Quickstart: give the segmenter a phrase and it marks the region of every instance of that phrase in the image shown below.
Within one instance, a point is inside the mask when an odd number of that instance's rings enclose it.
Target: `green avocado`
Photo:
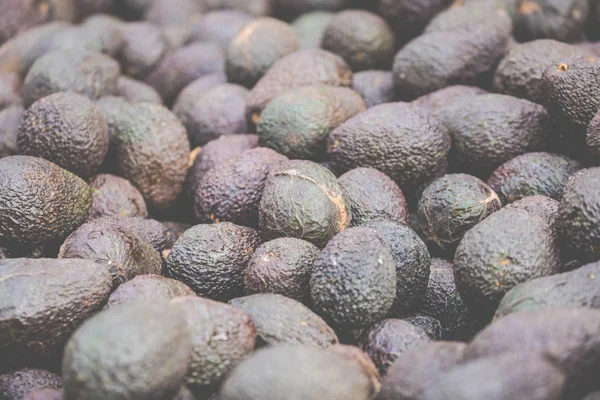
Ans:
[[[312,12],[304,13],[294,20],[291,24],[297,35],[298,39],[299,48],[303,49],[314,48],[320,48],[323,34],[327,26],[335,14],[327,11],[314,11]]]

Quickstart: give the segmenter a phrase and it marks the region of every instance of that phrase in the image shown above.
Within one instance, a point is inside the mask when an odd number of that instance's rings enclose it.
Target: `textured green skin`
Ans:
[[[555,274],[560,270],[559,244],[555,228],[547,216],[524,208],[511,207],[496,212],[474,227],[465,234],[456,251],[454,262],[454,273],[457,286],[462,297],[470,308],[483,314],[492,313],[506,292],[515,286],[533,278]]]
[[[377,367],[381,375],[385,377],[386,374],[391,365],[403,354],[412,349],[431,340],[424,330],[403,320],[397,319],[385,319],[376,323],[363,332],[359,340],[359,347],[369,355]]]
[[[327,139],[332,130],[336,128],[350,118],[364,111],[367,107],[359,94],[348,88],[325,86],[314,86],[292,89],[287,91],[273,99],[264,109],[257,127],[260,145],[271,148],[292,159],[299,159],[322,160],[325,156]]]
[[[385,69],[391,68],[395,50],[395,39],[394,34],[384,19],[373,13],[362,10],[347,10],[334,15],[323,34],[321,47],[341,56],[346,61],[353,71],[360,71],[378,68]]]
[[[178,24],[182,25],[192,21],[197,18],[201,17],[202,13],[206,11],[207,7],[203,2],[192,0],[156,0],[151,2],[144,12],[143,19],[155,25],[162,27]]]
[[[134,103],[147,102],[157,104],[162,104],[162,100],[159,94],[150,86],[140,81],[124,76],[120,76],[118,80],[118,94],[130,103]]]
[[[393,75],[390,71],[368,70],[354,74],[353,83],[353,90],[360,94],[368,108],[385,103],[393,102],[395,96],[393,80]]]
[[[185,384],[194,392],[202,391],[206,386],[218,384],[231,370],[250,355],[254,350],[256,338],[256,329],[250,315],[237,308],[230,305],[194,296],[176,298],[169,303],[180,308],[186,316],[192,339],[192,350]]]
[[[226,63],[225,67],[229,82],[236,83],[251,88],[270,68],[276,62],[287,55],[292,53],[299,49],[298,39],[296,33],[289,24],[270,17],[262,17],[254,20],[245,26],[231,41],[227,49]]]
[[[39,369],[31,368],[24,368],[0,376],[0,395],[2,399],[11,400],[23,400],[29,393],[48,388],[55,389],[62,389],[62,381],[61,377],[50,372]]]
[[[229,222],[252,227],[258,227],[258,216],[259,206],[267,178],[270,172],[287,160],[287,158],[270,149],[261,148],[247,150],[209,170],[198,183],[198,187],[194,199],[195,214],[199,223],[224,222]]]
[[[594,261],[598,259],[600,254],[600,227],[598,223],[600,219],[600,198],[596,190],[600,177],[600,168],[590,168],[579,172],[567,181],[559,209],[559,227],[561,235],[561,241],[565,248],[584,261]]]
[[[597,379],[597,369],[600,364],[600,311],[584,308],[551,308],[546,310],[526,311],[508,315],[496,321],[478,334],[465,351],[465,359],[469,360],[485,358],[513,351],[521,352],[528,351],[535,351],[544,353],[559,367],[565,372],[568,384],[575,393],[584,394],[598,389],[600,383]],[[576,396],[570,397],[565,398],[580,398]]]
[[[25,259],[8,259],[0,261],[0,336],[0,356],[5,367],[15,364],[27,363],[27,359],[43,356],[55,346],[61,344],[80,324],[97,310],[108,297],[112,288],[112,281],[109,271],[102,266],[87,260]]]
[[[16,73],[10,72],[0,72],[0,111],[8,107],[15,105],[21,105],[21,96],[20,98],[21,84],[20,77]]]
[[[92,194],[92,204],[89,215],[90,219],[105,217],[148,217],[147,208],[142,195],[130,182],[125,179],[109,174],[99,174],[92,178],[89,183]]]
[[[26,156],[11,156],[0,159],[0,243],[8,245],[30,245],[41,244],[66,237],[70,233],[86,219],[92,201],[90,189],[84,181],[71,173],[43,159]]]
[[[63,391],[58,389],[44,389],[31,392],[26,396],[25,395],[24,400],[63,400]]]
[[[414,1],[406,0],[402,1],[392,0],[382,0],[378,2],[377,9],[378,14],[384,17],[395,31],[399,44],[404,44],[421,33],[431,19],[451,3],[451,0],[428,0]]]
[[[0,158],[1,158],[17,154],[18,152],[17,133],[24,110],[22,106],[11,106],[0,111]]]
[[[141,79],[151,71],[153,67],[157,65],[168,50],[166,42],[159,28],[149,23],[143,22],[131,22],[123,25],[122,29],[123,41],[123,46],[119,54],[118,58],[123,70],[124,74]]]
[[[377,400],[420,400],[422,391],[428,387],[431,381],[437,378],[439,374],[452,369],[461,361],[466,344],[457,342],[430,342],[422,344],[400,356],[389,369],[384,380]]]
[[[537,278],[519,285],[509,291],[503,298],[496,311],[496,318],[500,318],[506,315],[517,312],[530,311],[547,308],[578,307],[600,308],[600,263],[596,262],[566,273],[545,277]]]
[[[204,15],[200,21],[193,23],[191,30],[191,39],[194,41],[208,41],[216,43],[226,50],[230,42],[249,22],[253,20],[253,17],[245,12],[235,10],[228,9],[212,11]]]
[[[161,400],[175,395],[182,385],[185,376],[192,347],[191,338],[184,314],[176,308],[163,303],[141,302],[121,306],[101,312],[84,323],[71,337],[66,347],[63,362],[63,372],[65,400],[87,399],[94,400],[106,399],[123,400]]]
[[[241,309],[250,315],[256,327],[258,345],[307,345],[324,348],[338,343],[338,339],[333,329],[320,317],[298,301],[276,294],[266,293],[237,298],[230,301],[232,305]]]
[[[320,48],[324,31],[334,15],[334,13],[325,11],[316,11],[303,14],[292,22],[292,27],[295,31],[298,38],[299,48],[305,49],[314,48]]]
[[[324,167],[311,161],[299,160],[293,160],[281,164],[271,171],[267,180],[259,208],[259,224],[261,232],[269,238],[286,237],[294,237],[306,240],[320,247],[324,246],[332,237],[349,226],[351,218],[350,208],[334,175]]]
[[[542,75],[548,66],[562,59],[579,55],[583,55],[583,50],[575,46],[549,39],[541,39],[516,45],[501,61],[494,75],[494,88],[497,92],[541,103],[544,99],[541,93]]]
[[[304,86],[323,85],[350,87],[352,83],[352,71],[341,57],[321,49],[303,49],[288,55],[275,63],[250,91],[247,98],[246,116],[250,127],[254,127],[260,118],[260,114],[268,103],[280,94],[291,89]]]
[[[527,8],[523,6],[524,0],[520,0],[521,7],[517,9],[514,20],[514,29],[516,38],[521,41],[526,41],[545,38],[558,40],[564,42],[576,42],[582,39],[587,21],[590,13],[589,6],[589,2],[585,0],[528,0],[528,2],[533,3],[538,6],[538,9],[532,12],[526,12]]]
[[[466,171],[477,171],[485,176],[488,170],[492,171],[503,163],[518,155],[528,152],[539,150],[544,146],[549,122],[548,112],[544,107],[529,101],[499,94],[487,94],[474,97],[465,98],[460,103],[444,109],[443,118],[452,136],[452,145],[451,158],[460,167]],[[486,135],[481,135],[481,129],[485,129]]]
[[[438,341],[442,339],[442,327],[440,321],[430,316],[417,314],[409,317],[404,318],[405,321],[421,329],[426,332],[429,337],[433,340]]]
[[[468,1],[454,2],[452,6],[441,12],[428,24],[425,30],[425,34],[437,32],[450,32],[473,26],[481,25],[498,27],[505,31],[511,31],[512,27],[512,22],[510,16],[507,11],[493,1]]]
[[[187,163],[190,147],[185,128],[171,111],[160,105],[148,103],[140,103],[132,105],[119,98],[104,98],[98,104],[108,123],[111,143],[109,158],[115,165],[120,175],[133,183],[141,192],[148,206],[158,209],[165,209],[173,203],[182,191],[188,167]]]
[[[377,169],[387,175],[403,188],[427,181],[445,164],[450,146],[450,138],[446,129],[438,120],[434,119],[424,110],[406,103],[390,103],[373,107],[347,121],[331,133],[328,142],[328,152],[336,170],[343,172],[359,167],[369,167]]]
[[[96,222],[107,221],[119,224],[135,232],[145,241],[152,245],[158,252],[162,252],[167,249],[170,249],[177,239],[177,236],[170,232],[168,228],[160,222],[156,220],[139,217],[104,217],[95,221]]]
[[[563,59],[548,66],[543,75],[541,88],[548,111],[553,115],[562,117],[573,124],[584,129],[596,114],[600,106],[600,100],[597,95],[600,88],[600,61],[592,57],[572,57]],[[558,70],[564,65],[568,66],[566,71]]]
[[[359,227],[347,229],[330,240],[313,265],[313,272],[310,280],[311,298],[315,310],[338,327],[349,329],[363,328],[385,316],[391,308],[396,297],[396,285],[397,277],[394,259],[389,247],[374,229]]]
[[[189,84],[198,78],[211,74],[224,71],[225,57],[222,50],[218,45],[211,43],[193,43],[186,46],[166,54],[150,74],[145,79],[147,83],[154,87],[164,100],[165,104],[171,105],[181,90]]]
[[[563,399],[563,391],[566,380],[564,374],[552,362],[536,352],[524,352],[520,352],[499,355],[489,358],[475,361],[457,366],[443,373],[429,385],[424,387],[419,399],[428,400],[449,400],[453,399],[474,400],[484,399],[493,400],[558,400]]]
[[[76,49],[70,50],[58,50],[52,51],[39,58],[31,67],[23,83],[22,95],[24,105],[28,107],[41,98],[57,92],[73,91],[94,100],[106,95],[111,95],[117,93],[118,89],[117,83],[120,70],[119,64],[112,59],[98,52]]]
[[[123,283],[115,290],[111,294],[108,300],[105,308],[115,307],[122,304],[131,303],[138,301],[167,301],[180,296],[194,296],[195,294],[193,290],[181,282],[154,274],[143,274],[135,277],[127,282]]]
[[[359,363],[351,361],[327,351],[310,346],[275,346],[259,350],[234,370],[221,388],[218,399],[223,400],[317,400],[321,399],[336,400],[362,400],[372,398],[376,392],[370,376],[363,369]]]
[[[260,242],[258,233],[250,228],[238,226],[227,222],[209,225],[197,225],[187,230],[175,243],[167,259],[166,275],[170,277],[181,281],[189,286],[199,295],[212,299],[225,301],[243,294],[243,274],[251,256]]]
[[[294,238],[280,238],[265,243],[258,247],[250,260],[244,276],[244,290],[246,294],[269,293],[280,294],[295,300],[308,302],[310,294],[309,289],[309,282],[314,263],[320,252],[316,246],[303,240]]]
[[[186,128],[192,147],[205,145],[210,141],[226,134],[238,134],[247,133],[249,129],[247,125],[245,113],[246,105],[246,97],[248,90],[241,86],[228,83],[224,83],[213,88],[189,102],[178,101],[173,108],[174,112]]]
[[[430,273],[430,256],[426,246],[418,235],[408,226],[390,221],[380,220],[368,221],[364,226],[375,230],[382,238],[390,248],[396,267],[396,298],[395,303],[391,311],[395,315],[403,315],[410,314],[420,302],[426,289]]]
[[[477,224],[502,207],[499,197],[486,183],[475,177],[465,174],[448,174],[435,181],[424,190],[418,205],[418,217],[419,229],[426,238],[427,242],[444,250],[453,250],[461,240],[466,232]]]
[[[352,217],[351,226],[359,226],[371,220],[383,219],[407,225],[409,224],[409,215],[407,202],[401,190],[396,183],[386,175],[373,168],[356,168],[344,174],[338,178],[338,182],[341,186],[347,200],[350,205]]]
[[[109,148],[109,135],[107,122],[96,105],[84,96],[70,92],[62,92],[52,94],[37,101],[24,112],[17,136],[19,150],[21,154],[44,158],[71,172],[83,177],[89,177],[100,167],[104,160]]]
[[[162,260],[158,252],[147,242],[134,232],[117,223],[112,223],[104,221],[86,223],[80,227],[67,238],[61,247],[58,258],[73,258],[90,260],[106,266],[112,276],[115,288],[122,283],[129,280],[138,275],[149,274],[160,274],[162,267]]]
[[[527,153],[509,160],[494,171],[486,183],[497,193],[503,204],[511,203],[528,196],[541,195],[547,196],[559,201],[568,178],[581,168],[580,163],[565,156],[556,154],[539,152],[537,153]]]
[[[210,10],[221,9],[229,10],[230,9],[241,11],[256,16],[260,16],[271,15],[272,11],[272,0],[205,0],[204,2]]]

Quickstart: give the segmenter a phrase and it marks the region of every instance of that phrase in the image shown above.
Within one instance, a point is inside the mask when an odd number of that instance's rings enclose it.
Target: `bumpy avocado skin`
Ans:
[[[0,243],[8,247],[41,244],[66,237],[86,219],[92,201],[89,187],[82,179],[46,160],[28,156],[11,156],[0,159]]]
[[[262,197],[259,208],[259,224],[261,232],[269,238],[286,237],[294,237],[306,240],[322,248],[335,235],[349,226],[351,218],[350,208],[334,175],[328,170],[320,165],[310,161],[300,160],[292,160],[279,165],[270,172]]]
[[[11,106],[0,111],[0,158],[18,154],[18,139],[17,141],[18,130],[24,110],[22,106]]]
[[[489,93],[488,92],[478,87],[461,85],[453,85],[422,96],[412,101],[411,104],[419,106],[423,108],[435,116],[443,115],[443,110],[447,107],[451,107],[455,102],[458,103],[463,99]]]
[[[402,318],[407,322],[425,331],[428,336],[433,340],[442,340],[442,327],[440,321],[432,317],[427,315],[416,314],[411,316]]]
[[[468,27],[481,25],[492,26],[510,32],[512,25],[511,19],[506,9],[499,4],[503,0],[495,1],[482,0],[468,1],[460,0],[454,2],[450,7],[436,15],[426,27],[424,34],[428,34],[434,32],[447,32],[456,31]]]
[[[92,178],[89,183],[90,188],[92,192],[92,206],[90,210],[90,219],[105,217],[147,217],[148,213],[146,205],[142,195],[129,181],[114,175],[106,174],[99,174]]]
[[[107,301],[105,308],[115,307],[122,304],[131,303],[138,301],[152,301],[161,300],[168,301],[174,298],[182,296],[195,296],[194,291],[186,285],[176,280],[167,278],[156,274],[144,274],[139,275],[128,281],[122,284],[112,292]]]
[[[189,286],[199,295],[212,299],[225,301],[243,294],[243,273],[251,256],[260,243],[259,233],[252,229],[224,222],[208,225],[197,225],[187,230],[175,243],[167,259],[166,272],[167,276],[181,281]]]
[[[596,159],[600,158],[600,113],[597,113],[594,118],[590,122],[586,131],[586,144],[588,151],[596,157]],[[0,119],[2,119],[2,115],[0,112]]]
[[[428,242],[444,250],[453,250],[458,244],[466,232],[494,212],[500,209],[502,205],[498,196],[486,183],[473,176],[465,174],[448,174],[435,181],[425,189],[419,202],[418,209],[418,221],[420,230],[425,236]]]
[[[528,196],[543,195],[560,201],[564,187],[568,178],[581,168],[580,163],[565,156],[556,154],[540,152],[522,154],[508,161],[496,169],[487,181],[488,185],[497,193],[503,204],[508,204]]]
[[[359,93],[365,102],[367,109],[377,105],[394,101],[395,95],[393,81],[393,75],[391,71],[373,70],[366,70],[355,74],[353,81],[353,90]]]
[[[103,217],[102,219],[98,219],[97,222],[106,221],[118,224],[138,234],[142,239],[150,244],[159,252],[170,249],[177,239],[177,236],[172,233],[166,226],[157,220],[140,217]]]
[[[527,1],[519,1],[514,20],[514,31],[516,38],[520,41],[525,41],[548,38],[557,40],[563,42],[576,42],[582,39],[590,11],[590,6],[588,1],[582,0],[529,0]]]
[[[162,104],[162,100],[159,94],[152,87],[145,83],[125,76],[120,76],[118,80],[118,94],[129,102],[132,103],[147,102],[157,104]]]
[[[296,19],[291,24],[297,35],[298,39],[299,48],[303,49],[314,48],[320,48],[323,34],[327,26],[335,14],[327,11],[316,11],[303,14]]]
[[[307,159],[319,161],[325,158],[327,138],[331,131],[350,118],[364,111],[366,107],[361,97],[355,92],[348,88],[325,86],[313,86],[293,89],[283,93],[271,101],[262,112],[257,128],[261,146],[271,148],[293,159]]]
[[[446,6],[450,4],[452,0],[424,0],[416,2],[407,1],[385,0],[380,0],[377,5],[377,10],[378,14],[385,18],[395,32],[399,46],[405,43],[421,34],[424,29],[433,17],[443,10]]]
[[[9,367],[13,365],[25,364],[51,353],[54,347],[63,343],[78,326],[100,308],[109,295],[112,288],[112,280],[109,271],[99,264],[86,260],[42,259],[8,259],[0,261],[0,307],[3,317],[0,323],[0,354],[3,361],[3,367]]]
[[[3,399],[12,400],[20,400],[25,399],[28,394],[40,390],[48,388],[53,389],[58,389],[62,388],[62,381],[61,377],[50,372],[44,370],[33,368],[25,368],[0,375],[0,395]]]
[[[132,400],[137,399],[158,400],[174,396],[182,385],[187,369],[192,346],[190,334],[185,317],[181,311],[164,303],[154,303],[139,302],[106,310],[87,320],[71,337],[66,347],[63,362],[63,373],[65,396],[66,400],[85,398],[93,400],[107,399]]]
[[[230,301],[232,305],[241,309],[249,315],[256,326],[257,340],[257,345],[308,345],[325,348],[338,343],[338,339],[334,331],[323,319],[299,302],[281,295],[266,293],[237,298]]]

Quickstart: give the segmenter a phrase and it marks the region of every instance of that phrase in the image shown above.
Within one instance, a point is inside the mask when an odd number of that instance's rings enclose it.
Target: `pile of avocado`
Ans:
[[[600,0],[1,0],[0,5],[0,400],[600,400]]]

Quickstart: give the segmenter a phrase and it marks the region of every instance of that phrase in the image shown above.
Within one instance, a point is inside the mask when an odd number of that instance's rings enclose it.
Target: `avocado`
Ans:
[[[381,378],[376,366],[366,353],[356,346],[339,344],[335,344],[327,348],[326,350],[349,361],[352,361],[358,363],[366,374],[371,377],[372,382],[375,392],[378,393],[381,388]]]
[[[203,76],[224,71],[225,61],[225,56],[222,49],[218,45],[211,43],[193,43],[167,53],[151,72],[146,76],[145,81],[155,88],[162,98],[165,104],[171,105],[181,90],[194,80]]]
[[[200,96],[192,99],[186,97],[184,101],[177,100],[172,110],[186,128],[192,147],[204,145],[222,135],[247,133],[249,129],[247,125],[245,113],[247,89],[238,85],[227,83],[223,83],[207,91]]]
[[[98,107],[86,97],[74,92],[59,92],[39,99],[24,112],[18,131],[17,138],[20,154],[44,158],[71,172],[83,177],[90,177],[102,164],[108,151],[109,143],[109,134],[107,122]]]
[[[277,61],[273,65],[248,93],[246,112],[248,123],[252,129],[259,122],[261,113],[267,104],[273,99],[284,92],[298,87],[320,85],[348,87],[352,85],[352,71],[341,57],[321,49],[303,49],[288,55]]]
[[[208,41],[219,44],[226,51],[230,42],[247,24],[253,20],[253,16],[245,12],[232,9],[226,9],[224,10],[217,10],[206,13],[199,21],[193,23],[191,30],[191,40],[196,41]]]
[[[279,294],[301,302],[307,302],[310,296],[309,289],[309,281],[313,268],[313,264],[321,251],[314,245],[301,239],[291,238],[279,238],[265,243],[258,247],[251,257],[244,275],[244,290],[246,294],[269,293]]]
[[[352,1],[348,0],[273,0],[274,6],[274,11],[277,16],[286,20],[295,18],[303,14],[316,11],[338,11],[348,7]]]
[[[546,107],[553,116],[560,117],[584,130],[596,114],[600,106],[600,98],[596,95],[600,89],[600,61],[593,57],[572,57],[562,59],[549,65],[543,74],[541,90]]]
[[[314,11],[312,12],[304,13],[294,20],[291,24],[297,35],[299,47],[300,49],[320,48],[323,34],[327,26],[333,17],[334,13],[323,11]]]
[[[237,298],[230,301],[232,305],[241,309],[250,315],[256,327],[258,345],[270,345],[274,346],[300,344],[325,348],[338,343],[338,339],[333,329],[320,317],[298,301],[278,294],[264,293]]]
[[[161,31],[167,45],[169,49],[175,49],[180,48],[193,41],[192,37],[192,26],[195,21],[201,18],[194,18],[193,21],[182,25],[178,24],[174,24],[161,27]]]
[[[162,266],[162,261],[158,252],[147,242],[134,232],[118,224],[114,224],[107,221],[93,221],[82,225],[67,238],[60,249],[58,258],[76,258],[87,259],[105,265],[111,273],[115,288],[122,283],[131,279],[137,275],[146,274],[160,274]]]
[[[549,65],[566,58],[583,55],[583,51],[576,46],[550,39],[540,39],[516,45],[501,61],[494,75],[494,90],[500,93],[517,97],[540,103],[545,100],[541,91],[542,77],[544,72]]]
[[[170,249],[177,239],[175,235],[169,231],[167,227],[157,220],[140,217],[106,217],[96,220],[96,222],[100,222],[104,221],[120,225],[134,232],[151,245],[156,250],[161,253],[165,250]]]
[[[403,320],[397,319],[384,319],[371,326],[363,332],[359,340],[359,347],[368,354],[375,364],[380,372],[381,376],[385,377],[387,372],[390,367],[401,355],[414,348],[422,344],[431,340],[424,330]]]
[[[262,17],[254,20],[247,24],[230,42],[227,49],[226,64],[226,71],[229,82],[236,83],[251,88],[270,68],[276,62],[287,55],[296,51],[299,47],[296,33],[289,24],[270,17]]]
[[[171,25],[182,25],[191,22],[201,17],[203,12],[205,12],[207,8],[204,2],[195,0],[153,0],[145,10],[143,17],[144,20],[158,26],[163,27]]]
[[[7,0],[3,5],[3,12],[0,18],[0,45],[15,36],[21,31],[24,31],[43,22],[47,16],[43,11],[43,7],[38,7],[34,0]]]
[[[0,375],[0,398],[8,400],[24,400],[28,394],[36,391],[48,388],[57,390],[62,388],[62,381],[61,377],[50,372],[44,370],[33,368],[24,368]]]
[[[230,305],[194,296],[176,298],[170,301],[171,305],[181,310],[185,315],[191,335],[192,348],[187,375],[185,381],[188,388],[195,393],[206,391],[207,387],[215,386],[236,366],[250,355],[254,350],[256,338],[256,329],[250,315],[237,308]]]
[[[480,88],[473,86],[453,85],[422,96],[412,101],[411,104],[422,107],[433,115],[442,117],[445,109],[456,103],[460,103],[464,99],[490,93]]]
[[[404,318],[405,321],[421,329],[426,332],[429,337],[433,340],[442,340],[442,327],[440,321],[430,316],[426,315],[415,314]]]
[[[87,19],[81,24],[65,29],[53,36],[50,50],[89,50],[103,53],[114,58],[119,52],[123,44],[122,23],[119,19],[106,15],[97,15]]]
[[[586,142],[587,150],[597,158],[600,158],[600,113],[597,113],[594,117],[590,122],[586,130]],[[0,113],[0,119],[3,114]]]
[[[89,319],[72,335],[67,344],[63,360],[63,372],[65,400],[85,399],[160,400],[175,395],[182,385],[187,369],[192,347],[191,336],[183,312],[164,303],[148,302],[140,302],[124,305],[106,310]]]
[[[600,233],[598,223],[600,217],[598,213],[600,201],[596,188],[597,183],[600,178],[600,168],[590,168],[579,171],[567,181],[560,204],[558,221],[560,229],[562,245],[571,253],[584,261],[596,261],[600,252]]]
[[[512,30],[512,22],[509,14],[505,8],[500,5],[501,1],[468,1],[458,0],[453,2],[451,6],[437,15],[430,22],[427,26],[424,35],[435,32],[448,32],[460,30],[464,28],[480,25],[493,26],[509,32]]]
[[[89,214],[89,218],[92,219],[110,216],[121,217],[148,217],[147,209],[142,195],[128,180],[109,174],[99,174],[92,178],[89,183],[92,194],[92,205]]]
[[[313,272],[310,279],[311,298],[315,311],[331,322],[336,326],[348,329],[362,328],[384,317],[391,308],[396,297],[396,270],[393,257],[389,246],[373,228],[355,227],[343,231],[329,241],[313,265]]]
[[[393,75],[391,71],[371,70],[367,70],[356,73],[353,80],[353,90],[360,94],[365,102],[367,108],[370,108],[380,104],[393,102],[395,96],[393,80]]]
[[[508,161],[496,169],[489,178],[487,183],[498,195],[504,204],[511,203],[527,196],[542,195],[550,197],[556,200],[561,200],[564,187],[568,178],[581,168],[580,163],[563,155],[541,152],[522,154]]]
[[[430,273],[431,259],[426,245],[417,234],[408,226],[393,221],[379,220],[372,220],[363,225],[376,231],[390,248],[396,268],[396,300],[391,310],[394,315],[402,316],[412,313],[420,302],[425,292]]]
[[[452,137],[452,149],[450,159],[460,171],[476,171],[477,175],[481,177],[486,176],[503,163],[518,155],[528,152],[540,150],[545,144],[549,125],[549,112],[542,106],[526,100],[499,94],[488,94],[466,98],[443,110],[443,119]],[[485,127],[485,135],[481,130],[481,126]]]
[[[43,244],[64,238],[86,220],[92,201],[91,191],[84,180],[44,159],[27,156],[10,156],[0,159],[0,244],[8,247]]]
[[[159,63],[161,59],[166,53],[168,49],[166,41],[159,28],[147,22],[130,22],[123,25],[121,29],[123,38],[123,45],[119,53],[118,58],[124,74],[135,78],[142,79]]]
[[[420,399],[427,400],[449,400],[453,399],[474,400],[478,399],[501,400],[507,399],[522,400],[558,400],[563,399],[562,395],[565,383],[565,377],[561,370],[548,359],[537,352],[519,352],[495,355],[491,357],[462,364],[442,373],[427,386],[423,388]]]
[[[465,234],[456,251],[454,262],[454,275],[461,297],[473,311],[482,316],[493,312],[505,293],[517,285],[533,278],[551,275],[559,272],[560,268],[558,236],[553,218],[526,206],[520,208],[519,203],[513,206],[496,211]]]
[[[534,351],[543,353],[566,374],[569,391],[565,398],[579,398],[575,393],[582,395],[598,389],[597,369],[600,364],[600,311],[583,308],[553,308],[544,310],[526,311],[508,315],[494,322],[478,334],[465,351],[465,360],[483,359],[504,353]]]
[[[21,105],[21,100],[20,96],[21,90],[21,84],[20,77],[16,73],[10,72],[0,72],[0,111],[11,106],[16,106]]]
[[[391,178],[404,190],[431,179],[446,161],[450,145],[450,137],[444,125],[419,107],[404,103],[390,103],[373,107],[345,122],[330,134],[328,142],[328,153],[335,169],[342,173],[358,167],[369,167],[377,169]]]
[[[3,259],[8,258],[6,249],[0,248],[0,260]]]
[[[322,48],[340,56],[345,60],[353,71],[360,71],[372,69],[387,69],[391,68],[395,50],[395,39],[394,34],[384,19],[373,13],[363,10],[346,10],[334,15],[324,32],[321,44]]]
[[[38,59],[32,66],[23,82],[22,95],[24,105],[28,107],[41,98],[57,92],[73,91],[94,100],[103,96],[117,93],[118,88],[117,83],[120,69],[118,63],[112,59],[98,52],[76,49],[71,50],[57,50],[49,52]]]
[[[424,190],[418,205],[418,220],[419,228],[429,244],[436,246],[444,251],[453,251],[459,243],[466,232],[493,213],[502,207],[501,201],[495,191],[484,182],[473,176],[465,174],[448,174],[436,180]]]
[[[583,38],[586,25],[590,12],[588,0],[563,0],[559,1],[549,0],[519,0],[518,7],[514,22],[514,29],[515,37],[520,41],[528,41],[536,39],[554,39],[563,42],[578,42]]]
[[[31,359],[36,359],[52,352],[55,346],[62,344],[79,325],[101,307],[108,297],[112,288],[112,280],[109,271],[103,266],[87,260],[45,259],[8,259],[0,261],[0,311],[2,315],[0,322],[0,355],[4,368],[21,364],[32,364]]]
[[[121,99],[109,97],[99,100],[98,105],[108,123],[111,143],[108,157],[114,164],[119,175],[127,179],[138,188],[150,208],[165,209],[174,202],[182,191],[187,171],[187,159],[190,150],[186,130],[173,113],[161,105],[146,103],[130,104]]]
[[[146,10],[154,0],[116,0],[114,6],[114,10],[116,15],[127,20],[136,20],[141,18]]]
[[[197,220],[202,223],[217,222],[231,222],[252,227],[257,227],[259,206],[269,172],[276,168],[287,160],[287,158],[270,149],[262,148],[256,148],[244,151],[237,156],[227,160],[209,170],[198,183],[198,187],[195,196],[194,204]]]
[[[318,161],[325,158],[327,138],[330,132],[350,118],[364,111],[366,106],[359,94],[348,88],[327,86],[311,86],[292,89],[281,94],[273,99],[265,108],[257,125],[257,130],[260,140],[260,145],[271,148],[293,159],[309,159]]]
[[[0,111],[0,158],[6,157],[17,154],[18,152],[17,134],[18,130],[24,110],[22,106],[10,106]]]
[[[191,287],[199,295],[212,299],[225,301],[243,294],[243,274],[251,256],[260,243],[259,233],[252,229],[227,222],[213,224],[201,224],[188,229],[174,244],[167,259],[166,270],[166,276],[179,280]]]
[[[218,72],[206,75],[195,80],[190,83],[181,90],[174,103],[173,107],[174,111],[178,106],[178,104],[192,104],[210,90],[221,84],[227,83],[226,75],[222,72]]]
[[[31,392],[23,399],[25,400],[62,400],[64,399],[62,390],[54,389],[44,389]]]
[[[104,13],[107,14],[111,12],[113,7],[114,0],[75,0],[76,8],[78,19],[81,19],[87,16],[96,14],[100,14]]]
[[[106,307],[110,308],[118,306],[122,304],[131,303],[139,301],[155,301],[160,300],[167,301],[180,296],[194,296],[195,294],[193,290],[181,282],[154,274],[144,274],[135,276],[134,278],[122,284],[116,289],[111,294],[107,301]]]

